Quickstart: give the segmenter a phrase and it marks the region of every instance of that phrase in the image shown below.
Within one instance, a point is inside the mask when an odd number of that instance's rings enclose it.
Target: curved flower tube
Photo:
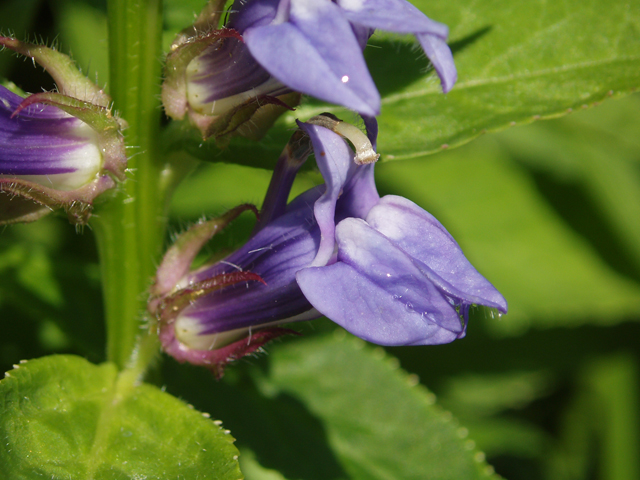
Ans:
[[[225,259],[189,273],[189,265],[201,247],[215,232],[248,207],[239,207],[222,218],[199,225],[184,234],[165,258],[156,277],[150,309],[160,320],[161,337],[165,350],[180,360],[210,366],[220,375],[225,363],[259,347],[268,340],[286,331],[273,328],[278,324],[314,318],[322,314],[361,338],[381,345],[419,345],[447,343],[464,336],[470,305],[484,305],[506,313],[507,305],[501,294],[470,264],[453,238],[435,218],[409,200],[396,196],[379,197],[373,178],[375,155],[361,156],[361,164],[354,162],[357,155],[338,132],[348,131],[350,143],[372,151],[372,142],[367,142],[332,117],[322,117],[310,123],[299,123],[300,128],[281,157],[267,194],[262,214],[253,235],[245,245]],[[287,205],[286,201],[294,176],[309,152],[309,140],[325,183],[304,193]],[[370,132],[375,132],[375,123],[370,123]]]
[[[5,37],[0,37],[0,44],[32,58],[43,66],[52,74],[61,92],[79,91],[79,96],[75,97],[62,93],[48,92],[22,97],[0,85],[0,224],[33,221],[55,209],[64,209],[72,223],[86,224],[91,213],[93,200],[100,194],[116,185],[115,179],[124,180],[126,157],[121,129],[125,126],[124,122],[111,116],[108,106],[110,98],[77,71],[67,56],[46,47],[29,44]]]

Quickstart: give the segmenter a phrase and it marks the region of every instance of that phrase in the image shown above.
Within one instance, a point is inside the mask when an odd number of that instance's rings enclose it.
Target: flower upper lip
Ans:
[[[415,34],[439,75],[445,94],[454,86],[457,76],[450,50],[447,45],[448,27],[427,17],[418,9],[404,0],[342,0],[334,3],[323,0],[255,0],[236,2],[228,26],[235,28],[241,33],[251,54],[269,73],[291,89],[351,108],[363,115],[373,116],[380,113],[380,97],[362,57],[363,43],[375,29]]]

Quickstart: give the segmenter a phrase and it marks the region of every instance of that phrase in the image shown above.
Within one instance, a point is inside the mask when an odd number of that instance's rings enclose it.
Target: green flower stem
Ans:
[[[161,188],[161,181],[166,172],[157,144],[160,136],[160,105],[162,0],[108,0],[110,68],[109,92],[113,99],[115,111],[130,124],[125,133],[129,157],[129,179],[121,186],[115,197],[98,208],[92,222],[97,239],[102,271],[107,333],[107,359],[123,369],[132,361],[132,368],[142,373],[157,350],[157,341],[149,340],[142,327],[146,303],[146,292],[160,257],[166,224],[167,191]],[[146,345],[142,350],[139,341]]]

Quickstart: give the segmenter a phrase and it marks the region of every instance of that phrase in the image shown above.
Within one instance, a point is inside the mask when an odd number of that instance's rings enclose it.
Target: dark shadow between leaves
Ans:
[[[9,305],[3,304],[0,319],[0,327],[2,330],[2,336],[0,339],[0,373],[6,372],[12,369],[14,364],[17,364],[21,360],[40,357],[48,353],[37,340],[40,329],[40,325],[36,322],[23,318],[26,316],[24,312],[16,309]],[[21,300],[21,289],[3,288],[2,294],[9,296],[18,301]]]
[[[583,363],[596,356],[605,355],[624,350],[640,353],[637,340],[640,336],[640,325],[637,318],[629,318],[628,322],[609,327],[600,327],[588,325],[572,328],[560,328],[540,330],[529,330],[525,336],[497,338],[488,334],[483,327],[483,317],[486,311],[481,308],[472,309],[467,336],[450,344],[426,347],[387,347],[388,351],[400,360],[402,367],[413,373],[418,374],[422,382],[437,393],[445,381],[453,376],[461,374],[488,374],[504,372],[507,365],[509,370],[518,371],[547,369],[568,377],[574,376]],[[431,367],[438,365],[437,370]]]
[[[417,42],[408,43],[399,41],[395,42],[390,40],[379,40],[373,37],[365,51],[365,56],[369,69],[382,97],[389,95],[402,89],[418,80],[433,70],[432,64],[425,60],[422,52]],[[492,26],[486,26],[467,36],[450,44],[454,57],[491,31]]]
[[[376,40],[375,36],[369,43],[368,47],[365,51],[365,56],[369,69],[382,98],[401,90],[433,71],[432,63],[424,60],[424,55],[421,50],[418,43],[410,43]],[[467,36],[450,44],[454,57],[488,33],[493,27],[486,26]]]
[[[373,37],[369,42],[365,52],[365,58],[371,74],[382,98],[405,88],[426,75],[427,70],[431,69],[430,63],[426,60],[417,43],[377,39]]]
[[[33,1],[14,2],[16,6],[11,6],[11,10],[7,9],[10,18],[3,17],[0,32],[5,35],[13,35],[20,40],[35,41],[35,43],[43,43],[39,39],[47,39],[46,44],[51,45],[50,39],[56,38],[57,33],[54,29],[53,14],[50,7],[46,2]],[[55,90],[55,84],[50,75],[41,68],[35,68],[33,62],[29,59],[5,49],[0,55],[0,74],[12,81],[25,92],[34,93]],[[39,32],[34,39],[32,32]],[[8,6],[2,5],[6,9]]]
[[[53,353],[70,353],[82,355],[93,362],[104,361],[104,327],[100,286],[97,278],[87,274],[90,263],[97,267],[97,254],[92,236],[88,234],[80,235],[62,218],[48,218],[28,225],[13,225],[5,228],[0,236],[0,251],[7,251],[11,245],[21,245],[27,253],[21,261],[20,267],[7,265],[2,269],[3,279],[0,283],[0,327],[3,333],[0,343],[0,362],[4,371],[20,360],[38,357]],[[47,285],[51,280],[59,294],[59,300],[46,299],[35,285],[41,283]],[[38,277],[41,268],[47,270],[51,267],[50,279]],[[31,256],[39,251],[42,256]],[[30,282],[25,283],[24,278],[31,278]]]
[[[167,360],[163,368],[167,391],[187,399],[197,408],[211,414],[213,418],[221,419],[225,428],[230,429],[233,436],[237,439],[236,444],[240,449],[246,448],[254,453],[257,461],[265,468],[277,470],[286,478],[305,480],[335,480],[348,478],[329,445],[324,426],[297,398],[286,393],[279,393],[272,397],[263,395],[257,388],[248,371],[257,367],[246,364],[235,364],[229,367],[225,378],[218,383],[207,370],[177,364],[171,360]]]
[[[515,457],[503,455],[504,456],[490,457],[490,463],[501,476],[505,478],[516,478],[519,480],[535,480],[543,478],[541,470],[543,469],[535,460],[527,458]]]
[[[615,229],[607,220],[607,215],[600,210],[583,184],[564,182],[545,172],[532,169],[528,167],[532,162],[520,161],[520,164],[529,169],[531,175],[539,191],[546,199],[550,205],[574,231],[589,242],[608,265],[620,274],[636,281],[640,281],[640,271],[634,263],[629,261],[632,256],[622,241],[616,234]]]
[[[422,383],[435,393],[442,403],[452,379],[476,375],[499,375],[511,372],[545,372],[553,381],[553,388],[542,396],[529,403],[495,414],[494,418],[500,421],[513,419],[541,429],[554,439],[559,439],[565,426],[566,416],[580,391],[579,378],[585,367],[594,359],[627,352],[639,359],[640,355],[637,339],[640,334],[640,324],[631,317],[629,322],[607,327],[583,326],[576,328],[558,328],[542,330],[531,330],[522,337],[495,338],[484,331],[481,318],[485,312],[478,308],[471,318],[467,337],[447,345],[432,347],[405,347],[388,348],[389,352],[398,358],[403,368],[418,375]],[[506,478],[531,479],[540,477],[534,474],[540,467],[540,461],[514,455],[507,450],[500,453],[488,452],[488,462],[495,467],[497,473]],[[451,410],[465,424],[465,416],[474,417],[474,410]],[[599,458],[596,451],[592,458]]]
[[[98,268],[98,257],[95,240],[92,233],[85,230],[83,234],[77,234],[73,228],[64,228],[64,249],[60,254],[53,258],[54,277],[58,279],[64,301],[53,319],[72,341],[73,350],[95,364],[105,360],[105,347],[106,338],[101,287],[97,276]],[[95,268],[95,276],[89,273],[89,268]]]
[[[476,42],[490,32],[494,28],[489,25],[481,28],[461,39],[450,43],[449,46],[451,48],[454,58],[468,47]]]
[[[211,163],[224,162],[259,168],[272,169],[275,165],[280,154],[291,137],[293,130],[286,126],[281,122],[277,122],[267,133],[263,139],[259,142],[242,137],[234,137],[227,146],[221,148],[217,146],[214,139],[203,140],[199,133],[189,125],[188,120],[182,121],[171,121],[163,133],[163,150],[170,152],[176,152],[183,151],[200,160]]]

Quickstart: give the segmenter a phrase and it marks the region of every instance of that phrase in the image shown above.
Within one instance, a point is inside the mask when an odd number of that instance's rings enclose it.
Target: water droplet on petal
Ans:
[[[345,75],[343,76],[342,76],[341,80],[343,83],[347,83],[349,80],[349,76]]]

